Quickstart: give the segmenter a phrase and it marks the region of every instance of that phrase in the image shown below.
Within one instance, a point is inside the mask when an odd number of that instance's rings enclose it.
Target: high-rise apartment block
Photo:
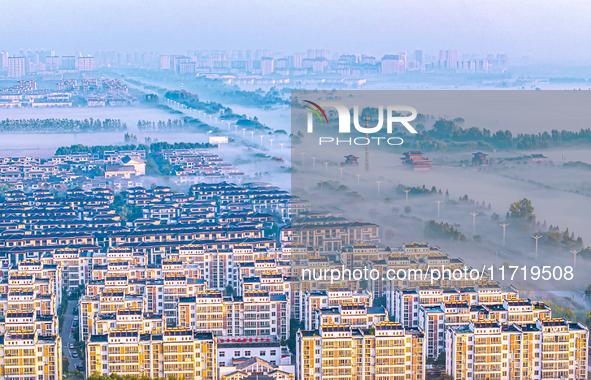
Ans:
[[[417,380],[425,378],[426,360],[424,353],[424,333],[417,328],[407,328],[396,322],[378,322],[370,330],[354,329],[348,324],[330,324],[321,326],[318,330],[303,330],[298,332],[296,343],[297,347],[297,360],[296,371],[299,379],[304,380],[336,379],[343,380],[362,380],[366,379],[385,380],[406,379]]]
[[[588,328],[580,323],[567,322],[563,319],[546,319],[524,324],[510,323],[502,323],[496,320],[472,320],[468,324],[448,327],[446,334],[446,372],[456,379],[472,379],[476,380],[497,379],[501,380],[522,379],[587,379],[588,342],[589,334]]]
[[[15,57],[8,57],[7,59],[8,65],[7,70],[8,68],[8,78],[22,78],[26,76],[27,72],[27,57],[13,56]]]

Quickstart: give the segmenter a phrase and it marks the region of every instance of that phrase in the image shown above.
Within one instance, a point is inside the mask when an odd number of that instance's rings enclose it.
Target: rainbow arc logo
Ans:
[[[303,102],[308,103],[315,107],[315,108],[312,107],[308,105],[304,105],[304,107],[309,109],[315,113],[318,117],[321,123],[324,121],[326,122],[328,124],[327,116],[321,106],[313,102],[307,100],[303,100]],[[324,120],[322,118],[320,114],[321,112],[324,117]]]

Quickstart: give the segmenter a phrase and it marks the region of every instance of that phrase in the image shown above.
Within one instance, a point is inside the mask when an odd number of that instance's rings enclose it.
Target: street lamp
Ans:
[[[406,203],[408,206],[408,195],[411,190],[412,189],[404,189],[406,190],[402,190],[406,193]]]
[[[384,181],[375,181],[378,185],[378,199],[380,195],[380,184]]]
[[[438,200],[434,201],[437,203],[437,210],[438,220],[440,217],[440,204],[444,201],[442,200]]]
[[[538,234],[532,236],[532,238],[534,238],[536,242],[536,247],[535,252],[536,256],[535,257],[537,261],[538,251],[538,240],[543,236],[541,235],[536,235]]]
[[[505,246],[506,229],[506,227],[510,224],[508,223],[500,223],[499,225],[503,227],[503,246]]]
[[[574,254],[574,260],[573,271],[576,266],[576,257],[579,252],[581,252],[581,250],[571,250],[570,252]]]
[[[478,212],[474,212],[476,213],[471,213],[469,214],[473,216],[473,234],[475,234],[475,220],[476,216],[480,213]]]

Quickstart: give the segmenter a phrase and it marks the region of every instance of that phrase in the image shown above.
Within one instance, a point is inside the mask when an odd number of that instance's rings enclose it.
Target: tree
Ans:
[[[535,218],[534,209],[531,203],[531,201],[526,198],[524,198],[518,201],[517,201],[510,205],[509,209],[510,217],[517,219],[524,219],[531,220]]]
[[[430,238],[447,238],[451,240],[456,240],[464,242],[467,241],[466,237],[458,228],[461,226],[457,225],[451,225],[447,223],[438,223],[434,220],[431,220],[425,224],[425,235]]]
[[[224,293],[224,295],[229,296],[233,296],[234,294],[234,290],[232,286],[230,285],[228,285],[225,290]]]
[[[69,365],[70,363],[68,357],[65,355],[63,355],[62,360],[63,371],[65,372],[69,370]]]

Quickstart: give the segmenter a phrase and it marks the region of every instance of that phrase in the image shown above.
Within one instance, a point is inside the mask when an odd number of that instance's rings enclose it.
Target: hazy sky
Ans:
[[[544,59],[591,60],[591,0],[498,0],[494,1],[474,0],[357,1],[335,0],[302,0],[295,2],[275,0],[248,1],[192,0],[55,0],[0,0],[0,50],[41,49],[54,50],[60,55],[74,52],[93,53],[98,50],[118,50],[123,52],[148,51],[183,54],[190,49],[270,49],[287,53],[314,48],[323,48],[339,52],[380,54],[424,49],[427,54],[436,54],[439,49],[457,49],[461,53],[507,53],[512,57],[527,56]]]

